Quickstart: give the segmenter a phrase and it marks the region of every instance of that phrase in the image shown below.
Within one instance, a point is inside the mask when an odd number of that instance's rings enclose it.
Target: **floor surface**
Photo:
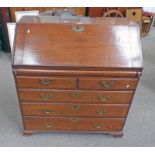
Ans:
[[[121,138],[114,138],[110,136],[102,134],[95,134],[61,133],[48,133],[36,134],[25,138],[22,134],[22,123],[18,105],[17,94],[16,95],[15,85],[12,73],[10,59],[9,55],[0,52],[0,146],[62,146],[86,146],[84,147],[91,146],[99,146],[97,147],[106,146],[155,146],[155,28],[153,28],[149,36],[142,38],[142,42],[144,62],[144,66],[143,75],[141,79],[130,110],[124,130],[124,136]]]

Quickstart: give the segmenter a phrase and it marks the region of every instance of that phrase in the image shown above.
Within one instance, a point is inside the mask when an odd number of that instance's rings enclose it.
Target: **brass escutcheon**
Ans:
[[[52,99],[53,95],[49,94],[41,94],[40,96],[43,101],[50,101],[48,100]]]
[[[111,88],[113,86],[114,82],[106,81],[101,81],[101,86],[105,88]]]
[[[106,102],[110,99],[109,98],[102,96],[101,96],[97,98],[99,99],[98,100],[102,102]]]
[[[96,113],[100,115],[106,114],[107,112],[107,110],[96,110]]]
[[[84,32],[85,30],[85,26],[81,25],[76,25],[72,26],[72,31],[75,32]]]
[[[94,126],[95,128],[99,129],[104,127],[104,124],[95,123]]]
[[[44,108],[43,113],[48,114],[53,113],[51,112],[55,112],[53,110],[49,109],[45,109]]]
[[[72,92],[71,91],[70,95],[75,98],[79,98],[80,96],[80,92],[76,91]]]
[[[40,82],[41,84],[47,86],[45,85],[49,85],[53,83],[53,81],[51,80],[42,79],[44,80],[40,80]]]
[[[70,118],[70,120],[72,123],[76,123],[80,121],[80,118]]]
[[[72,110],[76,111],[80,109],[80,105],[74,104],[76,105],[72,105],[71,108]]]
[[[46,123],[44,123],[44,127],[47,128],[52,128],[53,126],[53,125]]]

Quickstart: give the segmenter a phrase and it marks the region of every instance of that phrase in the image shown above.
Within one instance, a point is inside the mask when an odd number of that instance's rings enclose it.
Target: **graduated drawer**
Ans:
[[[78,117],[35,117],[26,116],[24,119],[25,129],[30,130],[41,130],[60,131],[102,131],[104,132],[121,131],[124,125],[125,119],[121,118],[102,118]]]
[[[129,105],[109,105],[91,104],[66,104],[57,103],[47,104],[34,104],[22,103],[21,106],[23,114],[23,115],[28,116],[83,116],[102,117],[111,117],[115,118],[122,117],[126,117],[127,113],[128,113]]]
[[[138,79],[122,78],[98,78],[100,77],[96,78],[87,78],[83,77],[85,78],[79,78],[79,89],[84,89],[101,90],[135,90],[138,82]]]
[[[18,76],[16,77],[17,85],[20,88],[34,88],[51,89],[75,89],[76,83],[76,78],[67,78],[51,77],[24,77]]]
[[[130,91],[74,91],[66,90],[62,91],[58,90],[50,90],[52,91],[46,90],[19,90],[18,92],[20,101],[45,102],[50,102],[69,103],[78,103],[82,102],[86,103],[104,103],[123,104],[129,104],[131,101],[134,94],[134,92]]]

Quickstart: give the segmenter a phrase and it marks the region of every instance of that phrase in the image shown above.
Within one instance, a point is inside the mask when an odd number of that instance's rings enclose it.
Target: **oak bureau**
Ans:
[[[123,129],[130,107],[142,70],[142,55],[139,30],[138,25],[125,18],[105,18],[101,17],[97,18],[83,17],[65,17],[25,16],[17,23],[14,44],[14,49],[12,66],[18,95],[20,108],[22,116],[25,136],[33,133],[57,131],[58,132],[87,132],[106,133],[115,136],[123,136]]]

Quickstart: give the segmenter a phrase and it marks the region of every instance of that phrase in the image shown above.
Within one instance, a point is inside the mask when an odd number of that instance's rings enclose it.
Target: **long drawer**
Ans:
[[[33,117],[25,116],[24,119],[25,129],[30,130],[40,130],[59,131],[95,131],[95,132],[99,131],[108,132],[112,132],[121,131],[124,125],[125,119],[121,118],[114,119],[110,118],[98,118],[72,117]]]
[[[78,103],[82,102],[87,103],[105,103],[122,104],[130,104],[131,101],[134,94],[134,92],[130,91],[77,91],[63,90],[65,91],[57,90],[50,90],[52,91],[46,90],[34,90],[27,89],[23,90],[19,90],[19,97],[20,101],[24,101],[43,102],[48,102],[73,103]]]
[[[21,76],[17,76],[16,80],[17,82],[18,87],[21,88],[33,88],[50,89],[75,89],[76,87],[76,78],[71,78],[49,77],[29,77]]]
[[[88,78],[82,77],[84,78],[79,78],[79,89],[83,89],[98,90],[135,90],[138,82],[138,79],[132,78],[107,78],[109,77],[105,78],[99,78],[101,77],[96,78],[90,77],[92,78]]]
[[[60,103],[44,104],[35,103],[31,104],[27,103],[22,103],[21,105],[22,111],[25,116],[80,116],[105,117],[114,117],[112,118],[126,117],[127,113],[128,113],[129,105],[109,105],[91,104],[77,104],[79,103],[73,104],[64,104]]]

